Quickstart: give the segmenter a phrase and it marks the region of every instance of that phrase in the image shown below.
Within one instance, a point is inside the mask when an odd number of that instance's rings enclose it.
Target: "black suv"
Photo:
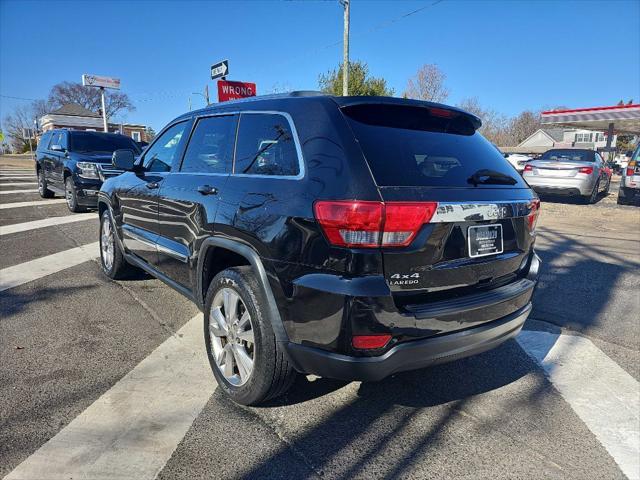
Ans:
[[[137,156],[141,150],[132,139],[120,134],[60,129],[45,131],[38,145],[36,153],[36,171],[38,176],[39,192],[42,198],[52,198],[56,193],[65,195],[69,209],[73,212],[81,212],[90,207],[97,207],[97,194],[105,178],[116,175],[123,172],[113,170],[111,166],[112,153],[119,149],[129,149]]]
[[[123,278],[133,266],[147,271],[194,301],[204,313],[204,331],[208,357],[219,386],[238,403],[254,404],[286,392],[297,372],[347,380],[375,381],[399,371],[415,369],[485,351],[518,334],[528,316],[540,262],[533,249],[539,200],[510,164],[477,131],[480,119],[454,107],[404,99],[369,97],[337,97],[303,92],[219,104],[175,118],[136,161],[132,151],[114,151],[114,166],[128,171],[105,182],[99,194],[101,263],[110,278]]]

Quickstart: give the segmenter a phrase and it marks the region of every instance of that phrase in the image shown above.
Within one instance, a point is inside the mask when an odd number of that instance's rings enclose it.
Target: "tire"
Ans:
[[[214,375],[220,388],[235,402],[244,405],[255,405],[282,395],[288,391],[297,375],[289,363],[282,349],[276,341],[268,311],[267,304],[263,289],[256,276],[248,266],[226,269],[215,276],[208,288],[205,302],[204,329],[207,356]]]
[[[77,193],[75,185],[71,176],[70,176],[65,179],[65,197],[69,210],[74,213],[78,213],[87,211],[86,207],[83,207],[78,204]]]
[[[116,280],[123,279],[130,276],[139,269],[127,263],[117,241],[116,236],[115,229],[108,210],[105,210],[102,214],[100,220],[99,238],[100,250],[100,262],[104,273],[110,278]]]
[[[596,203],[598,197],[600,182],[600,180],[598,179],[590,195],[583,197],[584,203],[587,204],[592,204]]]
[[[606,196],[610,193],[610,189],[611,179],[610,176],[607,180],[607,183],[604,191],[604,195]]]
[[[48,189],[47,183],[42,169],[38,169],[38,189],[39,193],[42,198],[53,198],[55,193]]]

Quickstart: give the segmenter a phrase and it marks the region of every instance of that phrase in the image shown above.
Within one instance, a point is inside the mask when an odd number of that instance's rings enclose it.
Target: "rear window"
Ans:
[[[99,152],[112,153],[116,150],[121,149],[130,149],[139,154],[140,149],[132,139],[128,137],[120,135],[111,135],[95,132],[73,132],[70,136],[70,145],[69,147],[72,152],[84,153],[93,152]]]
[[[480,170],[490,170],[513,178],[515,183],[511,185],[478,185],[479,188],[527,188],[517,173],[505,159],[498,149],[476,132],[471,120],[466,115],[446,110],[423,107],[369,104],[346,107],[342,109],[370,167],[376,182],[380,186],[415,186],[470,187],[469,178]]]
[[[595,152],[591,151],[584,151],[567,149],[565,150],[550,150],[546,152],[542,155],[540,159],[545,160],[549,160],[567,162],[595,162]]]

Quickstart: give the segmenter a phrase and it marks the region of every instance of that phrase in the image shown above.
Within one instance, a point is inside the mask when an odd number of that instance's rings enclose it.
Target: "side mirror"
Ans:
[[[61,145],[55,144],[50,147],[50,150],[58,152],[63,152],[64,150],[64,149]]]
[[[112,155],[112,163],[113,167],[121,170],[130,171],[134,169],[135,156],[133,151],[128,149],[120,149],[114,151]]]

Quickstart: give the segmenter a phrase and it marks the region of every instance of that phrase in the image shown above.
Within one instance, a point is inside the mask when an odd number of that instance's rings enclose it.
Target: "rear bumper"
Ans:
[[[455,360],[483,352],[496,347],[519,333],[532,308],[530,303],[519,310],[505,317],[474,328],[433,338],[408,342],[399,344],[380,357],[352,357],[289,342],[286,347],[290,360],[298,371],[323,377],[346,380],[377,381],[398,372],[418,369]]]
[[[541,177],[533,175],[526,175],[524,178],[531,187],[536,193],[573,196],[571,195],[581,195],[585,196],[591,194],[595,184],[595,180],[591,177],[581,178],[557,178]]]
[[[533,253],[526,277],[499,288],[471,295],[433,303],[412,310],[413,326],[417,327],[424,322],[430,325],[444,324],[457,325],[458,329],[423,338],[399,342],[383,353],[376,356],[356,356],[316,347],[307,342],[303,344],[292,342],[285,343],[285,348],[295,369],[303,373],[345,380],[377,381],[397,372],[417,369],[480,353],[493,348],[516,335],[521,329],[531,310],[531,299],[536,286],[541,262]],[[397,313],[393,318],[396,325],[402,321]],[[474,322],[466,319],[486,318],[481,322]],[[390,330],[395,336],[399,332],[397,327]]]

